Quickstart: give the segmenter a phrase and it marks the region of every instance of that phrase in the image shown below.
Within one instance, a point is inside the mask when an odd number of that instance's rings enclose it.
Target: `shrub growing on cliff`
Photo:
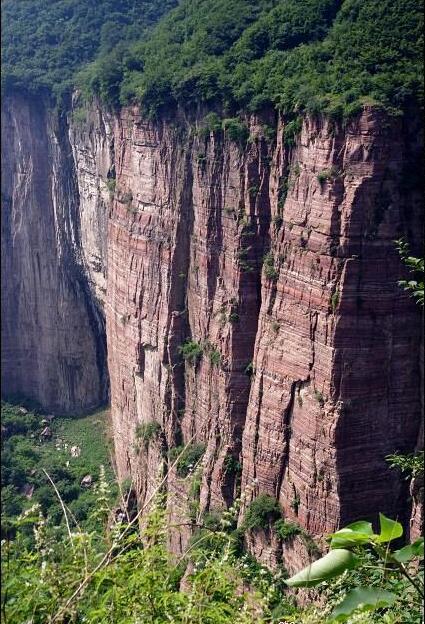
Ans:
[[[223,120],[222,125],[224,132],[228,136],[230,140],[238,144],[241,148],[244,147],[249,136],[249,130],[245,123],[238,118],[228,118]]]
[[[274,261],[274,257],[272,253],[270,251],[264,258],[263,265],[264,273],[267,278],[271,280],[275,280],[278,276],[278,272],[275,268]]]
[[[170,449],[169,454],[170,463],[174,463],[177,458],[176,470],[179,477],[187,477],[195,468],[204,455],[206,447],[204,443],[195,443],[185,446],[180,446]]]
[[[274,527],[278,536],[284,541],[290,540],[292,538],[302,533],[302,529],[298,524],[291,522],[286,521],[282,519],[280,519],[275,522]]]
[[[280,518],[281,514],[281,510],[278,502],[275,498],[265,494],[261,494],[251,502],[246,511],[242,525],[243,530],[251,530],[268,527],[270,523]]]
[[[142,440],[146,447],[149,443],[149,442],[158,436],[161,430],[161,425],[157,422],[152,421],[152,422],[138,424],[136,428],[136,438]]]
[[[193,364],[197,364],[201,358],[203,354],[203,349],[201,345],[195,341],[187,340],[184,344],[179,347],[179,353],[182,355],[183,359]]]
[[[222,121],[217,113],[211,112],[204,117],[199,128],[198,127],[197,133],[199,137],[205,139],[209,137],[212,132],[219,132],[222,128]]]
[[[419,477],[423,477],[424,473],[424,450],[413,454],[405,454],[395,453],[387,456],[386,459],[391,468],[397,468],[404,474],[406,479]]]
[[[403,239],[399,239],[396,243],[399,254],[408,268],[414,279],[408,280],[401,280],[397,283],[406,291],[410,293],[422,307],[424,304],[424,285],[425,263],[424,259],[410,256],[408,244]]]

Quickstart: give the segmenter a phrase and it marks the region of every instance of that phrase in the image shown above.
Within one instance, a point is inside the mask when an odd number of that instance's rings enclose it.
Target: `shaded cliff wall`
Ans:
[[[7,395],[19,394],[37,401],[46,409],[54,412],[75,414],[98,406],[108,398],[104,318],[90,290],[82,250],[79,195],[66,120],[49,111],[42,101],[14,94],[4,97],[2,108],[2,332],[2,394]]]
[[[182,123],[148,123],[136,109],[124,109],[115,124],[115,161],[117,185],[108,232],[108,292],[106,310],[112,410],[119,474],[131,474],[142,500],[151,491],[166,462],[167,449],[185,442],[205,443],[199,511],[224,507],[241,488],[251,497],[263,491],[279,498],[286,517],[296,518],[310,534],[322,534],[358,516],[374,516],[380,511],[407,519],[405,486],[384,461],[387,453],[415,448],[420,418],[419,369],[420,311],[396,283],[403,271],[393,240],[405,235],[419,251],[421,213],[420,196],[409,180],[417,168],[421,142],[418,131],[369,108],[344,128],[322,121],[305,120],[295,148],[284,147],[283,122],[267,118],[267,124],[277,126],[277,139],[265,141],[259,118],[249,119],[251,137],[245,150],[218,132],[204,139]],[[170,520],[178,520],[190,510],[190,479],[181,479],[171,467],[168,474]],[[256,535],[250,549],[272,563],[278,550],[269,535]],[[163,433],[144,445],[137,438],[136,425],[154,421],[160,423]],[[197,364],[182,360],[179,348],[187,338],[202,346],[203,353]],[[171,546],[178,551],[188,542],[189,530],[172,531]],[[287,561],[300,556],[288,550]]]

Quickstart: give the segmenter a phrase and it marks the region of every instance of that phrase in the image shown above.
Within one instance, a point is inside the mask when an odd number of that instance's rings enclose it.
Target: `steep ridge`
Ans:
[[[179,553],[190,539],[194,514],[223,509],[242,493],[247,504],[261,492],[278,498],[286,518],[296,520],[308,534],[318,537],[357,517],[374,517],[379,510],[409,523],[408,486],[386,465],[385,456],[395,450],[412,451],[416,444],[420,419],[420,311],[396,284],[404,271],[393,241],[403,235],[420,254],[421,222],[420,188],[415,177],[420,168],[421,129],[412,121],[389,117],[370,106],[344,127],[321,119],[305,118],[294,146],[285,145],[285,122],[273,113],[246,117],[249,141],[231,140],[228,131],[203,132],[201,118],[151,122],[133,106],[114,116],[94,104],[77,117],[78,101],[69,119],[58,120],[39,104],[15,96],[4,105],[3,212],[3,389],[32,396],[50,410],[74,413],[97,405],[107,397],[103,316],[105,312],[112,415],[119,477],[131,477],[140,502],[146,501],[161,476],[166,476],[170,522],[170,546]],[[272,566],[282,557],[290,571],[312,555],[311,546],[301,536],[284,545],[267,530],[257,530],[245,538],[251,553]],[[168,458],[181,444],[205,445],[198,493],[193,477],[183,477]],[[412,534],[420,532],[421,506],[415,503]],[[140,430],[157,422],[153,435],[142,440]]]
[[[396,448],[403,451],[414,448],[420,420],[419,366],[420,312],[396,285],[402,268],[392,241],[405,234],[418,249],[421,213],[418,192],[406,183],[406,172],[416,170],[420,140],[416,128],[404,128],[401,121],[384,119],[382,113],[366,107],[361,115],[344,128],[306,118],[295,148],[284,148],[282,120],[278,122],[276,142],[265,141],[262,130],[264,120],[249,118],[250,139],[244,151],[220,132],[203,139],[183,124],[147,123],[136,108],[125,108],[115,124],[116,194],[109,226],[107,324],[111,398],[120,476],[130,474],[142,501],[165,468],[166,451],[183,443],[205,443],[199,510],[218,509],[231,502],[240,485],[250,498],[262,492],[278,497],[286,517],[295,519],[309,532],[317,536],[359,516],[373,517],[379,510],[407,521],[404,486],[385,463],[385,456]],[[171,523],[178,524],[190,511],[190,479],[183,479],[171,468],[168,478]],[[258,531],[250,548],[271,564],[278,554],[272,538]],[[143,445],[138,440],[137,425],[158,422],[162,433]],[[202,351],[194,361],[184,360],[179,350],[188,338]],[[180,551],[191,533],[186,527],[172,532],[172,548]]]
[[[2,107],[2,392],[7,395],[19,394],[37,401],[46,409],[54,412],[76,414],[98,406],[107,400],[108,390],[104,320],[101,310],[91,295],[83,260],[79,196],[66,119],[48,111],[43,101],[15,94],[4,97]]]

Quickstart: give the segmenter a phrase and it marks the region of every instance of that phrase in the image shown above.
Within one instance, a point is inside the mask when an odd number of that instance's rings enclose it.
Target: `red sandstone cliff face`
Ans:
[[[212,135],[204,141],[182,124],[150,124],[134,109],[125,109],[115,124],[115,161],[117,185],[108,234],[107,336],[113,422],[120,475],[131,474],[142,500],[163,469],[167,450],[181,443],[202,442],[207,447],[202,463],[201,510],[225,507],[242,487],[278,497],[286,517],[297,519],[307,531],[317,536],[355,518],[373,516],[378,511],[406,518],[403,486],[384,460],[389,452],[414,448],[420,419],[419,373],[420,311],[396,285],[402,269],[392,240],[406,234],[415,246],[420,236],[420,200],[406,182],[406,171],[414,165],[419,143],[418,137],[370,108],[344,129],[306,119],[295,149],[284,148],[282,122],[274,145],[264,140],[259,119],[249,120],[251,139],[244,152],[225,136]],[[173,468],[168,475],[171,521],[183,519],[190,502],[190,479],[180,479]],[[137,424],[159,422],[164,433],[145,447],[137,441]],[[272,562],[278,550],[266,535],[254,535],[251,548]],[[203,353],[197,364],[184,361],[178,349],[188,339],[202,346]],[[172,532],[172,547],[178,550],[185,546],[190,532],[185,529]],[[288,548],[284,557],[289,563],[295,555]]]
[[[90,294],[82,256],[79,202],[74,166],[64,120],[47,111],[43,102],[16,95],[4,97],[2,107],[2,361],[2,392],[7,395],[19,394],[37,401],[50,411],[75,414],[97,407],[107,399],[107,373],[105,367],[105,340],[102,314]]]
[[[317,537],[357,517],[373,517],[379,511],[408,520],[407,487],[384,461],[388,452],[413,450],[417,441],[420,413],[420,311],[396,284],[404,271],[392,241],[404,235],[420,254],[421,208],[415,179],[421,142],[415,126],[388,119],[370,108],[343,129],[322,121],[306,120],[294,147],[285,147],[283,120],[249,118],[250,139],[244,150],[221,132],[202,139],[185,121],[148,123],[136,108],[124,109],[116,119],[96,106],[85,111],[86,121],[59,124],[39,106],[17,98],[5,104],[2,214],[3,314],[3,388],[32,396],[53,410],[74,413],[94,406],[106,398],[102,318],[102,307],[106,313],[111,400],[117,462],[120,476],[131,475],[140,501],[148,499],[159,479],[166,475],[170,523],[181,526],[170,531],[170,545],[176,553],[185,548],[191,533],[188,516],[228,506],[242,491],[249,501],[261,492],[277,497],[287,518],[298,521],[307,532]],[[290,572],[308,559],[311,550],[301,536],[283,545],[269,529],[246,536],[248,549],[270,566],[283,557]],[[201,480],[199,502],[190,477],[181,478],[166,457],[170,449],[185,443],[204,443],[206,450],[198,472]],[[202,356],[195,362],[185,361],[179,349],[187,339],[202,347]],[[138,425],[157,422],[162,430],[147,441],[139,439]],[[412,536],[419,533],[423,515],[417,499],[411,523]],[[274,140],[264,138],[264,122],[278,130]]]

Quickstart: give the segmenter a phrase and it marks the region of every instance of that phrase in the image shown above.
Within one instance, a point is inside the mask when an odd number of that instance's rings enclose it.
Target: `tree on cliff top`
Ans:
[[[2,88],[23,90],[27,92],[53,95],[59,101],[70,92],[74,84],[75,71],[95,57],[98,52],[105,54],[120,47],[122,41],[142,38],[149,27],[162,15],[176,4],[176,0],[2,0]]]

